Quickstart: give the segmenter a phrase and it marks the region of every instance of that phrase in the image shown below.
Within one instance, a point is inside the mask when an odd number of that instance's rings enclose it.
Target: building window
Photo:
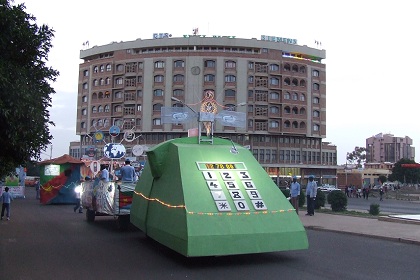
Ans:
[[[286,114],[290,114],[291,112],[291,108],[288,106],[287,105],[284,109],[284,111]]]
[[[277,121],[270,121],[270,128],[279,128],[279,122]]]
[[[270,109],[270,113],[273,114],[278,114],[280,110],[279,107],[275,106],[271,106]]]
[[[291,83],[289,78],[285,78],[284,81],[284,85],[289,86],[290,86]]]
[[[231,61],[226,61],[225,64],[225,68],[229,68],[231,69],[236,68],[236,63],[237,62],[233,61],[229,60]]]
[[[319,131],[320,130],[320,126],[318,124],[314,124],[313,126],[313,130],[315,131]]]
[[[292,93],[292,100],[296,100],[297,102],[298,98],[298,94],[296,93]]]
[[[298,128],[298,122],[296,121],[295,120],[292,124],[292,128]]]
[[[137,104],[137,111],[140,112],[142,111],[142,104]]]
[[[290,98],[290,94],[291,93],[288,92],[284,93],[284,98],[285,100],[289,100]]]
[[[104,110],[104,112],[110,112],[110,108],[109,105],[105,105]]]
[[[285,64],[283,68],[285,72],[286,71],[290,71],[291,67],[290,69],[290,64]]]
[[[292,86],[298,86],[298,80],[294,78],[292,81]]]
[[[154,68],[161,69],[165,67],[165,65],[164,61],[156,61],[154,64]]]
[[[270,99],[273,100],[278,100],[279,98],[279,93],[275,92],[270,92]]]
[[[122,99],[123,97],[123,95],[121,91],[116,92],[114,94],[114,98],[117,99]]]
[[[117,72],[121,72],[124,71],[124,65],[120,64],[118,65],[117,66]]]
[[[89,77],[89,70],[84,70],[83,72],[83,76],[87,77],[88,75]]]
[[[111,71],[112,67],[111,68],[111,64],[107,64],[106,66],[106,70],[107,72]]]
[[[254,63],[252,62],[248,62],[248,68],[249,70],[253,70],[254,68]]]
[[[317,77],[319,77],[319,71],[317,70],[313,70],[312,72],[312,76]]]
[[[100,82],[100,84],[101,86],[105,84],[104,78],[103,80],[101,77]]]
[[[226,75],[225,78],[225,82],[236,82],[236,76],[232,75]]]
[[[207,68],[215,68],[215,61],[213,60],[206,60],[204,63],[204,67]]]
[[[313,99],[313,103],[315,104],[319,104],[320,103],[320,99],[318,97],[314,97]]]
[[[176,75],[174,75],[173,80],[173,82],[183,82],[184,80],[184,75],[178,74]]]
[[[313,111],[313,117],[320,117],[320,112],[318,110],[314,110],[316,111]]]
[[[305,101],[305,94],[300,94],[300,101]]]
[[[143,83],[143,76],[138,76],[137,79],[137,83]]]
[[[94,74],[95,73],[98,73],[98,66],[95,66],[93,69]]]
[[[115,106],[114,110],[115,108],[115,112],[122,112],[123,108],[121,105],[116,105],[118,106]]]
[[[118,85],[122,85],[123,83],[123,78],[119,77],[121,78],[117,78],[116,80],[116,84]]]
[[[277,86],[279,86],[280,82],[281,81],[277,78],[272,77],[271,79],[270,77],[270,85]]]
[[[161,89],[158,89],[154,90],[154,96],[159,97],[163,96],[164,94],[163,90]]]
[[[235,97],[236,95],[236,91],[232,89],[229,89],[225,91],[225,97]]]
[[[184,91],[181,89],[175,89],[173,92],[173,96],[183,96],[184,95]]]
[[[81,114],[83,115],[87,115],[87,109],[82,109]]]
[[[301,87],[306,87],[306,81],[304,80],[300,80],[299,85]]]
[[[279,65],[277,64],[270,64],[269,67],[270,71],[277,71],[275,72],[279,71]]]
[[[156,75],[154,78],[154,82],[163,82],[164,80],[164,76],[162,75]]]
[[[103,107],[99,105],[98,108],[98,113],[100,113],[104,111]]]
[[[88,100],[87,96],[83,96],[82,98],[82,102],[87,102]]]
[[[160,125],[161,125],[161,119],[160,118],[156,118],[154,119],[153,120],[153,125],[157,125],[155,126]]]
[[[297,65],[293,65],[292,68],[292,72],[298,72],[298,66]]]
[[[254,76],[248,76],[248,83],[253,84],[254,82]]]
[[[211,74],[208,74],[204,76],[204,81],[207,82],[214,82],[215,80],[215,75]]]
[[[174,68],[184,68],[184,64],[185,64],[183,60],[178,60],[174,62]]]
[[[286,128],[290,128],[291,124],[290,125],[290,121],[286,120],[284,123],[284,127]]]
[[[105,70],[104,66],[105,65],[100,65],[100,72],[104,72],[104,68]]]
[[[319,90],[320,89],[320,85],[318,83],[314,83],[313,85],[313,89],[315,90]]]
[[[161,104],[157,103],[159,104],[154,104],[153,107],[153,111],[156,112],[158,111],[159,113],[161,110],[162,104]]]
[[[137,97],[139,98],[143,97],[143,93],[142,90],[137,90]]]
[[[85,122],[81,122],[81,128],[86,128],[86,123]]]

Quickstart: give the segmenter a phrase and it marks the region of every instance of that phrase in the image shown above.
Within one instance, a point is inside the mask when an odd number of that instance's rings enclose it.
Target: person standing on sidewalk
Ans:
[[[299,199],[300,189],[300,185],[297,181],[297,177],[295,176],[293,176],[292,182],[290,186],[291,203],[295,210],[298,215],[299,205]]]
[[[10,204],[13,199],[12,195],[7,191],[9,191],[9,187],[5,187],[4,191],[1,196],[0,199],[2,203],[1,218],[0,217],[1,221],[3,219],[5,210],[6,210],[6,214],[7,220],[10,220]]]
[[[36,199],[38,199],[39,201],[40,197],[40,181],[41,180],[37,179],[35,181],[34,187],[35,185],[36,195]]]
[[[313,216],[314,214],[315,202],[317,191],[317,184],[314,180],[314,176],[312,175],[309,176],[309,181],[306,188],[307,206],[307,214],[305,215]]]

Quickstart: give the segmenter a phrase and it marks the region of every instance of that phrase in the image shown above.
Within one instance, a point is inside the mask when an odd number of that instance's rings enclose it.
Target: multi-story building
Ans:
[[[380,133],[367,139],[366,140],[366,163],[381,163],[386,162],[393,163],[397,162],[402,158],[413,160],[415,159],[415,149],[416,148],[412,147],[413,141],[409,136],[401,137],[396,137],[391,134],[386,134]]]
[[[296,40],[274,37],[262,36],[261,40],[223,37],[185,36],[178,38],[165,38],[129,41],[93,47],[80,52],[79,80],[77,110],[77,133],[82,142],[72,144],[71,151],[72,155],[79,157],[100,143],[95,144],[93,135],[100,130],[105,134],[104,142],[121,142],[126,146],[127,156],[134,157],[131,150],[134,145],[145,145],[150,147],[163,141],[179,137],[186,137],[188,129],[197,127],[197,123],[175,124],[163,123],[161,117],[161,107],[183,106],[178,102],[174,101],[173,97],[197,111],[206,91],[213,91],[220,110],[228,108],[246,113],[246,128],[224,126],[216,122],[214,128],[215,136],[228,137],[240,145],[247,146],[270,175],[279,178],[294,175],[306,177],[312,174],[324,183],[335,183],[337,156],[336,146],[321,141],[326,137],[326,66],[322,63],[326,51],[296,44]],[[142,136],[133,141],[125,141],[123,135],[112,137],[109,133],[110,126],[119,126],[122,132],[129,131]],[[238,104],[247,104],[243,108]]]

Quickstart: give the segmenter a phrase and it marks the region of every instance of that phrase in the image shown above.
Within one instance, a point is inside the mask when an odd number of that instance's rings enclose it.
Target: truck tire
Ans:
[[[95,218],[95,211],[90,209],[87,209],[86,212],[86,218],[88,222],[94,222]]]
[[[123,230],[123,231],[127,230],[130,224],[130,216],[128,215],[120,215],[122,216],[118,216],[117,222],[117,226],[119,230]]]

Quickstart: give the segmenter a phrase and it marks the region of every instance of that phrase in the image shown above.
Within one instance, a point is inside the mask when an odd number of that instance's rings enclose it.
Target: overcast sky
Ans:
[[[339,164],[345,163],[346,153],[354,150],[355,146],[365,146],[365,139],[380,133],[390,133],[398,137],[411,137],[416,151],[416,162],[420,157],[419,92],[420,64],[418,31],[420,20],[414,1],[356,1],[304,0],[286,1],[272,0],[250,3],[236,0],[226,1],[215,0],[210,2],[161,0],[157,2],[132,0],[120,1],[89,0],[85,1],[30,0],[26,1],[15,1],[14,4],[25,3],[27,12],[36,16],[38,25],[46,24],[56,31],[49,57],[49,65],[61,73],[53,86],[57,92],[53,97],[51,117],[57,126],[50,128],[53,135],[52,158],[68,153],[69,141],[79,141],[75,131],[77,98],[78,68],[81,61],[79,57],[83,42],[89,41],[90,47],[107,44],[113,41],[131,41],[139,38],[151,40],[153,33],[170,33],[174,37],[191,34],[193,28],[198,28],[201,35],[221,35],[249,39],[266,35],[298,39],[298,44],[316,47],[315,41],[321,42],[320,48],[326,49],[327,89],[327,138],[323,140],[337,146]],[[42,158],[49,158],[49,151]]]

